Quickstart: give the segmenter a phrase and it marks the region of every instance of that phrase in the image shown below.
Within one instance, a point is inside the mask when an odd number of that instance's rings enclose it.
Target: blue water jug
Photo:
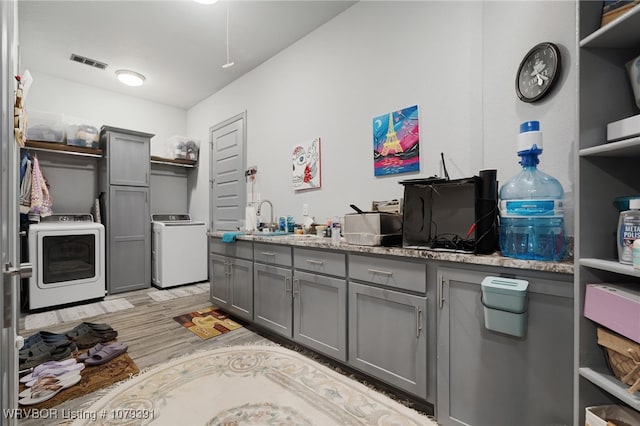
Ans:
[[[518,139],[518,153],[523,170],[504,184],[500,189],[499,195],[500,205],[500,229],[499,238],[500,248],[503,256],[527,260],[560,261],[564,257],[565,243],[563,203],[564,191],[558,180],[536,168],[539,162],[538,156],[542,153],[542,135],[538,121],[529,121],[521,124]]]

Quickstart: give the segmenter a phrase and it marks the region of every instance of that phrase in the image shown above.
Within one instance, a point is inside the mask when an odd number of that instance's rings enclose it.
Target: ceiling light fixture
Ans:
[[[227,60],[225,64],[222,65],[222,68],[229,68],[233,66],[235,62],[231,61],[230,62],[229,47],[229,1],[227,1],[226,18],[226,56]]]
[[[208,5],[216,3],[219,0],[193,0],[196,1],[198,3]]]
[[[115,72],[119,81],[127,85],[132,86],[140,86],[144,84],[145,78],[142,74],[129,70],[120,69]]]

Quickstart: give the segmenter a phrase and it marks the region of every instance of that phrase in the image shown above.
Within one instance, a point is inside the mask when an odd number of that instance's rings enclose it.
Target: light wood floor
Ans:
[[[133,359],[141,370],[196,351],[232,345],[255,344],[279,344],[298,351],[338,370],[405,403],[426,414],[433,414],[432,407],[428,404],[409,400],[402,394],[398,399],[396,392],[391,391],[382,384],[367,379],[359,373],[343,366],[336,367],[335,362],[299,347],[281,338],[267,334],[249,325],[222,335],[206,340],[201,339],[178,324],[173,317],[211,306],[208,292],[198,295],[188,296],[160,302],[156,301],[146,294],[158,289],[152,288],[128,293],[107,296],[106,300],[125,297],[135,308],[101,315],[47,327],[42,330],[60,333],[67,331],[83,321],[110,324],[118,333],[118,341],[127,343],[129,356]],[[95,399],[96,395],[91,394],[60,404],[57,409],[79,410]],[[24,330],[24,314],[20,319],[20,334],[25,338],[42,329]],[[21,420],[20,426],[38,426],[42,424],[42,420]]]

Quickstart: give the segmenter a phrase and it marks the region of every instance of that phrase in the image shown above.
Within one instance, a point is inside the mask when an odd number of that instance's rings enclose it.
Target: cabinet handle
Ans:
[[[294,278],[293,281],[293,297],[297,297],[295,296],[300,293],[300,281],[298,278]],[[297,285],[297,291],[296,288],[296,283]]]
[[[321,261],[310,259],[306,259],[305,258],[306,262],[316,265],[323,265],[324,263],[325,262]]]
[[[374,269],[368,269],[368,271],[374,274],[378,274],[382,275],[391,276],[393,275],[393,272],[386,271]]]
[[[284,279],[285,289],[285,293],[289,293],[291,290],[289,286],[289,282],[290,278],[289,277],[285,277]]]
[[[267,256],[276,256],[276,253],[272,252],[261,252],[262,255]]]
[[[445,299],[444,296],[444,286],[445,280],[444,276],[440,276],[439,284],[438,288],[439,308],[442,309],[444,304]]]
[[[420,337],[420,333],[422,329],[421,325],[420,324],[420,317],[423,311],[416,306],[415,308],[416,316],[415,314],[416,320],[416,338],[418,338]]]

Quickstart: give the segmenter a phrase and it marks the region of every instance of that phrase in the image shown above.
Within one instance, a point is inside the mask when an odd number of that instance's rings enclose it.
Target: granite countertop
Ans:
[[[443,261],[513,268],[548,272],[574,274],[574,262],[570,260],[560,262],[532,261],[503,257],[498,252],[487,255],[471,254],[442,251],[396,247],[368,246],[348,244],[342,237],[341,242],[334,242],[329,238],[325,238],[312,235],[295,235],[293,234],[272,236],[257,233],[236,235],[236,239],[241,240],[285,245],[308,248],[317,248],[339,250],[348,252],[418,258]],[[209,232],[210,237],[222,238],[225,232]]]

